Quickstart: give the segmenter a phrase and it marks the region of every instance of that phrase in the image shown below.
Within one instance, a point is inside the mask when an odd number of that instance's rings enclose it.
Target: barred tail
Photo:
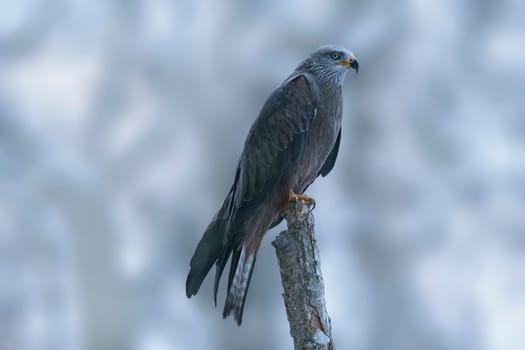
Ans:
[[[238,325],[241,325],[243,312],[249,285],[256,259],[257,245],[255,249],[251,249],[244,244],[243,244],[233,253],[230,270],[228,286],[228,292],[223,312],[223,318],[228,317],[233,312],[234,318]]]

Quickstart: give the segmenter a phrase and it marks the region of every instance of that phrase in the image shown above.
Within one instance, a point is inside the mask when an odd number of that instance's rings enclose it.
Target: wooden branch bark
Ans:
[[[284,291],[283,295],[290,327],[290,333],[294,341],[295,350],[311,349],[328,350],[334,348],[331,333],[331,323],[326,309],[324,297],[324,287],[320,264],[319,253],[314,234],[314,219],[306,203],[299,201],[290,204],[288,211],[288,230],[281,232],[272,243],[276,250],[280,268],[282,284]]]

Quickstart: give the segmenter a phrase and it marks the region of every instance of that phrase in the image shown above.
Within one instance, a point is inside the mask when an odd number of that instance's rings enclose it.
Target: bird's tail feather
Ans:
[[[222,250],[221,254],[217,260],[216,265],[216,270],[214,286],[214,303],[216,307],[217,305],[217,296],[219,284],[222,274],[229,258],[232,252],[232,248],[231,244],[229,244],[225,246],[226,247]],[[233,259],[235,259],[235,255],[234,253]]]
[[[250,249],[245,245],[243,245],[234,252],[231,263],[228,286],[228,292],[223,312],[223,318],[228,317],[233,312],[234,318],[238,325],[241,325],[244,306],[249,285],[256,259],[256,253],[257,249]]]
[[[225,258],[228,259],[230,252],[227,251],[225,256],[225,247],[227,247],[227,236],[230,228],[228,223],[231,219],[233,209],[234,191],[233,186],[215,217],[206,229],[198,245],[190,262],[190,271],[187,277],[186,284],[186,293],[188,298],[197,293],[204,279],[214,263],[221,261]],[[215,289],[217,289],[217,280]],[[215,300],[216,298],[216,290],[215,292]],[[223,262],[223,266],[226,262],[226,261]]]
[[[190,263],[190,271],[187,277],[186,284],[186,295],[189,298],[197,293],[204,279],[212,266],[217,260],[223,249],[223,236],[225,235],[224,222],[219,219],[214,219],[208,226],[195,251]]]

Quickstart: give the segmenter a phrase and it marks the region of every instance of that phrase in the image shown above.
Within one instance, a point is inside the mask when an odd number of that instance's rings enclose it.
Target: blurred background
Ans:
[[[183,287],[191,255],[203,231],[228,191],[247,132],[266,98],[309,52],[322,44],[335,43],[352,49],[360,61],[359,75],[349,74],[345,86],[342,147],[334,171],[308,189],[318,203],[314,213],[325,282],[326,300],[338,349],[392,350],[397,349],[523,349],[525,315],[525,3],[517,0],[451,1],[253,1],[143,1],[22,0],[0,2],[0,346],[1,350],[122,349],[147,350],[188,349],[292,349],[277,263],[271,241],[284,225],[269,232],[263,241],[248,296],[242,328],[221,317],[225,286],[221,289],[219,309],[213,306],[211,277],[206,280],[197,296],[188,301]]]

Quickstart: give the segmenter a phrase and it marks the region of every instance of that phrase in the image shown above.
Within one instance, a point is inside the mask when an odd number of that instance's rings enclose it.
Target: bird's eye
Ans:
[[[331,54],[331,58],[335,60],[339,59],[340,58],[340,54],[337,52],[332,52]]]

